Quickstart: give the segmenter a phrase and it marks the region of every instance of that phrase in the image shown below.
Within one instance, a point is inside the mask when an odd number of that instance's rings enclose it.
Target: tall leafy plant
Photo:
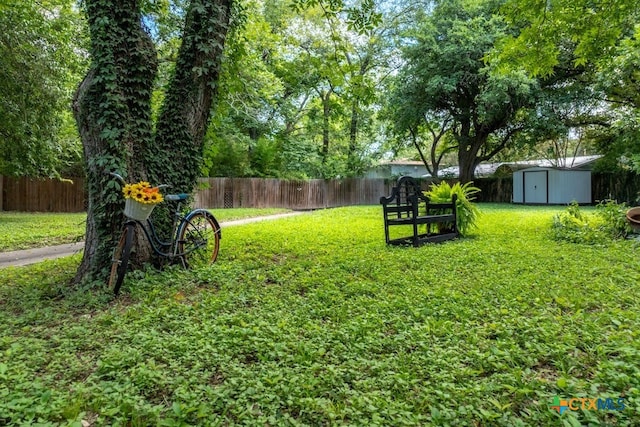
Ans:
[[[476,222],[480,212],[476,205],[471,201],[475,200],[475,195],[481,190],[473,185],[471,181],[461,185],[459,181],[452,186],[447,181],[443,181],[438,184],[431,184],[430,189],[423,193],[429,198],[431,202],[438,203],[443,203],[450,202],[454,194],[457,196],[457,226],[458,230],[462,236],[467,235],[468,231],[477,226]]]

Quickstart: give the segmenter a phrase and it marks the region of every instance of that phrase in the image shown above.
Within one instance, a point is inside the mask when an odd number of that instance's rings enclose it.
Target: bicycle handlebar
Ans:
[[[172,194],[166,195],[164,196],[165,200],[172,201],[180,201],[188,199],[189,195],[184,193],[180,193],[182,194]]]
[[[123,177],[120,175],[114,172],[111,172],[108,174],[114,177],[120,181],[121,183],[126,184],[126,183]]]

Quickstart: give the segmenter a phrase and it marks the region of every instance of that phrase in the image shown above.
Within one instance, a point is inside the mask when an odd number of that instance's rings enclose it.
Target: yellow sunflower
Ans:
[[[128,184],[126,184],[123,189],[123,193],[126,199],[127,198],[131,198],[132,196],[133,190],[132,185]]]
[[[149,195],[149,199],[150,203],[159,203],[163,201],[163,197],[162,196],[160,193],[155,192],[150,194]]]
[[[152,204],[163,202],[163,196],[159,191],[159,187],[151,187],[150,183],[142,180],[141,182],[125,185],[122,190],[125,198],[130,198],[141,203]]]

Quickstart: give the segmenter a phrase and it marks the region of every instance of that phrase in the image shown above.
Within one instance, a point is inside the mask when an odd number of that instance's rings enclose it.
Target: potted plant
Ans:
[[[467,234],[471,228],[476,227],[476,221],[480,213],[477,207],[471,202],[475,199],[474,195],[481,191],[479,188],[473,186],[473,182],[468,182],[462,185],[458,182],[451,186],[447,181],[443,181],[438,184],[431,184],[430,189],[422,194],[428,197],[431,202],[436,203],[446,203],[451,201],[454,194],[458,197],[456,202],[457,212],[457,226],[459,233],[463,236]]]

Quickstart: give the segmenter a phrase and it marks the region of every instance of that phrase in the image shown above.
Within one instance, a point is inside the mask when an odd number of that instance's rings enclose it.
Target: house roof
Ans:
[[[560,168],[556,167],[536,166],[532,166],[514,171],[514,173],[517,172],[540,171],[556,171],[579,172],[589,172],[591,171],[587,169],[575,168]]]
[[[395,160],[387,162],[382,163],[382,165],[390,165],[409,166],[424,166],[424,163],[421,161],[411,160],[401,159],[397,159],[399,160]]]
[[[476,167],[475,174],[478,177],[493,175],[500,167],[507,167],[513,171],[533,167],[561,168],[570,169],[577,169],[585,167],[599,159],[602,155],[593,155],[591,156],[580,156],[555,159],[526,160],[513,162],[487,163],[481,163]],[[459,166],[453,166],[448,168],[444,168],[439,171],[439,176],[445,177],[448,176],[459,176]]]
[[[603,156],[600,155],[593,155],[589,156],[582,156],[570,157],[555,159],[546,159],[512,162],[507,162],[507,164],[518,166],[527,166],[550,167],[574,169],[582,167],[592,163]]]

